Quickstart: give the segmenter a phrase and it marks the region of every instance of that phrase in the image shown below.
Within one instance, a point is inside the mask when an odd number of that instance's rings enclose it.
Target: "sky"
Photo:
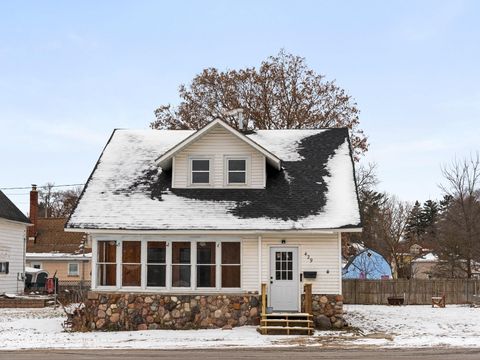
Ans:
[[[222,70],[258,66],[262,60],[282,49],[306,58],[309,67],[333,80],[354,98],[360,110],[360,126],[369,138],[370,149],[361,162],[375,162],[378,168],[379,188],[408,201],[440,198],[441,167],[456,158],[468,157],[480,149],[480,1],[271,1],[83,1],[79,2],[45,1],[0,1],[0,189],[52,182],[58,185],[84,183],[90,174],[113,128],[146,128],[154,118],[154,109],[162,104],[179,104],[178,86],[189,81],[205,67],[216,67]],[[28,212],[28,190],[3,190],[24,212]]]

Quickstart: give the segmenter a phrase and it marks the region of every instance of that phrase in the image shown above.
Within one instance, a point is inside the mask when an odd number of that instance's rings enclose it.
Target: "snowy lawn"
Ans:
[[[352,341],[348,341],[349,344],[386,346],[391,347],[437,347],[441,346],[456,347],[480,347],[480,308],[473,308],[461,305],[449,305],[445,308],[434,308],[422,305],[396,306],[361,305],[345,305],[346,319],[350,326],[357,328],[359,337]]]
[[[402,307],[346,305],[346,318],[353,330],[334,332],[316,332],[314,336],[263,336],[257,333],[255,327],[241,327],[230,330],[190,330],[186,331],[158,330],[126,332],[112,332],[74,333],[64,332],[61,325],[64,320],[63,311],[50,308],[40,309],[0,309],[0,350],[47,348],[68,349],[103,349],[107,348],[126,349],[132,348],[141,349],[156,349],[234,347],[310,346],[347,348],[354,347],[427,347],[431,346],[480,347],[480,309],[451,305],[444,309],[432,308],[428,306],[406,306]]]

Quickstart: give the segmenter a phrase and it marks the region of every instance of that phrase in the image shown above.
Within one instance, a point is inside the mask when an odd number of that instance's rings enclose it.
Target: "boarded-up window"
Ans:
[[[240,262],[241,251],[240,248],[240,242],[221,242],[222,252],[222,257],[221,272],[222,276],[221,287],[224,288],[240,288],[241,269]]]
[[[98,250],[97,267],[97,284],[100,286],[115,286],[116,284],[116,241],[99,241],[97,246]]]
[[[124,241],[122,245],[122,286],[141,286],[141,241]]]

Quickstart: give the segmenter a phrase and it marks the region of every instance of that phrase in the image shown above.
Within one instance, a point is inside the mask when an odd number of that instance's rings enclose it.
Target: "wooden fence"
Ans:
[[[463,304],[475,302],[480,300],[480,280],[466,279],[431,279],[425,280],[421,279],[403,280],[405,279],[391,280],[363,280],[345,279],[343,282],[343,289],[344,303],[349,304],[388,304],[387,298],[390,296],[405,296],[405,304],[431,304],[431,300],[432,296],[439,296],[446,295],[446,304]]]

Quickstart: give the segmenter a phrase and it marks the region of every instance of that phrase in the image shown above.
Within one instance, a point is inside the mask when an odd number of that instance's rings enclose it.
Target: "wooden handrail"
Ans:
[[[262,317],[265,316],[266,312],[266,303],[267,289],[267,285],[266,283],[262,283],[261,286],[261,293],[262,311]]]
[[[309,314],[312,314],[312,284],[308,284],[308,283],[304,285],[304,294],[305,292],[304,301],[304,311]]]

